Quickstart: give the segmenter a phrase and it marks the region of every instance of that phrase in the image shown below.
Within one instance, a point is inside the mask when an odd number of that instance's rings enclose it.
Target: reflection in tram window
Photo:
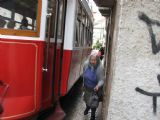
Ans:
[[[28,30],[28,21],[26,17],[22,17],[24,18],[22,19],[20,29],[23,30]]]
[[[37,14],[38,0],[6,0],[4,1],[0,1],[0,28],[8,29],[12,29],[29,30],[36,30],[36,20]]]
[[[58,37],[61,38],[62,36],[62,31],[63,27],[62,29],[63,23],[63,19],[64,9],[64,5],[63,0],[60,2],[59,15],[59,17],[58,22],[59,20],[58,31]]]
[[[93,28],[91,20],[88,18],[90,18],[84,9],[82,9],[82,8],[79,3],[77,6],[77,13],[76,26],[75,39],[74,43],[74,47],[80,47],[85,46],[90,47],[92,43],[92,38],[91,34],[93,33],[92,30],[93,32]]]
[[[3,28],[5,26],[6,22],[5,20],[0,19],[0,27]]]
[[[50,35],[51,38],[55,38],[54,37],[55,32],[54,34],[55,29],[55,25],[56,11],[56,1],[54,0],[48,0],[48,13],[52,13],[51,25],[50,26],[50,31],[53,31],[49,34],[47,33],[49,32],[48,29],[49,25],[48,27],[49,22],[48,24],[49,20],[49,17],[47,17],[47,21],[46,32],[46,37],[49,35]]]

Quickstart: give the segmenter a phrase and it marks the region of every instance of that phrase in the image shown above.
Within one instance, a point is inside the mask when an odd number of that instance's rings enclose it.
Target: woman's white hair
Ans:
[[[93,50],[90,55],[90,57],[93,56],[97,57],[98,56],[98,52]]]

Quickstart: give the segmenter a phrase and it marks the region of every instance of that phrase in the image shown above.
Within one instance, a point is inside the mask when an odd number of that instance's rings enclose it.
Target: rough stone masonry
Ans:
[[[156,96],[156,101],[151,94],[160,94],[160,76],[159,78],[160,72],[160,0],[117,0],[116,21],[114,31],[113,46],[114,51],[111,56],[114,57],[114,61],[112,61],[113,67],[113,72],[110,97],[108,111],[108,115],[106,120],[160,120],[160,97]],[[149,93],[152,96],[145,95],[142,91]]]

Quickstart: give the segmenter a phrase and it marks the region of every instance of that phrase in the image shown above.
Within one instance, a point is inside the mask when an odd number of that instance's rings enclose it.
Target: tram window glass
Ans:
[[[77,14],[76,27],[76,35],[75,33],[76,37],[76,38],[74,42],[74,47],[79,47],[81,44],[81,26],[82,14],[81,16],[82,12],[82,9],[79,3],[77,9]]]
[[[29,31],[34,31],[32,32],[38,31],[37,28],[40,29],[37,26],[39,25],[39,21],[37,21],[38,16],[38,12],[37,12],[40,8],[40,6],[41,0],[0,0],[0,29],[2,33],[0,34],[3,34],[3,31],[6,30],[11,30],[7,32],[9,32],[12,31],[10,34],[12,34],[13,33],[13,30],[21,30],[19,31],[14,31],[14,33],[16,35],[15,33],[18,32],[26,30]],[[16,34],[18,35],[20,35],[21,34]],[[7,33],[6,31],[5,33]]]
[[[58,37],[61,38],[63,33],[62,34],[63,30],[63,24],[64,10],[64,0],[61,0],[59,9],[59,13],[58,18],[59,16],[58,20],[59,24],[58,25]]]
[[[89,25],[89,20],[87,16],[87,27],[89,27],[89,26],[88,23]]]
[[[36,30],[36,23],[37,9],[38,1],[36,0],[32,1],[32,0],[14,0],[10,1],[1,1],[0,4],[0,20],[3,21],[2,24],[0,22],[0,27],[3,28],[15,29],[28,30]]]
[[[84,42],[84,36],[83,38],[84,34],[84,26],[81,22],[80,34],[81,38],[80,40],[81,42],[81,46],[83,46]]]
[[[76,38],[74,42],[74,46],[77,47],[79,46],[80,42],[80,28],[79,30],[80,26],[80,23],[77,19],[76,24]]]
[[[87,38],[86,37],[87,29],[88,28],[84,27],[84,45],[87,46]]]
[[[55,14],[56,8],[56,1],[54,0],[49,0],[48,3],[48,12],[50,12],[52,13],[51,26],[51,30],[49,30],[53,32],[50,33],[50,37],[53,38],[54,38],[54,33],[55,29],[54,31],[55,25],[55,18],[56,12]],[[47,23],[48,23],[46,27],[46,37],[48,34],[48,26],[49,28],[48,24],[49,25],[48,21],[49,23],[49,19],[47,16]],[[51,10],[52,11],[50,11],[50,10]]]
[[[84,37],[85,41],[84,39],[85,43],[85,46],[88,46],[88,41],[87,36],[88,30],[87,32],[87,27],[85,27]]]
[[[86,25],[87,27],[86,37],[87,41],[87,45],[88,47],[90,43],[89,39],[90,41],[89,34],[89,25],[88,27],[89,24],[89,20],[87,15]]]
[[[85,46],[88,46],[88,36],[87,38],[88,34],[87,22],[88,16],[86,14],[85,19],[85,29],[84,36],[85,42]]]
[[[88,39],[87,37],[88,41],[88,46],[90,43],[90,33],[88,29]]]
[[[86,14],[86,17],[85,24],[87,28],[88,17]]]
[[[82,9],[78,3],[78,12],[77,10],[78,14],[77,18],[81,21],[82,17]]]
[[[82,21],[84,25],[85,23],[85,19],[86,15],[85,17],[85,13],[86,12],[82,11]]]

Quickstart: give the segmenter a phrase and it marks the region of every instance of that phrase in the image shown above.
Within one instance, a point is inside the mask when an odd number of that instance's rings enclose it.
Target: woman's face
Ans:
[[[95,56],[91,56],[90,59],[90,64],[94,66],[96,66],[97,62],[97,57]]]

